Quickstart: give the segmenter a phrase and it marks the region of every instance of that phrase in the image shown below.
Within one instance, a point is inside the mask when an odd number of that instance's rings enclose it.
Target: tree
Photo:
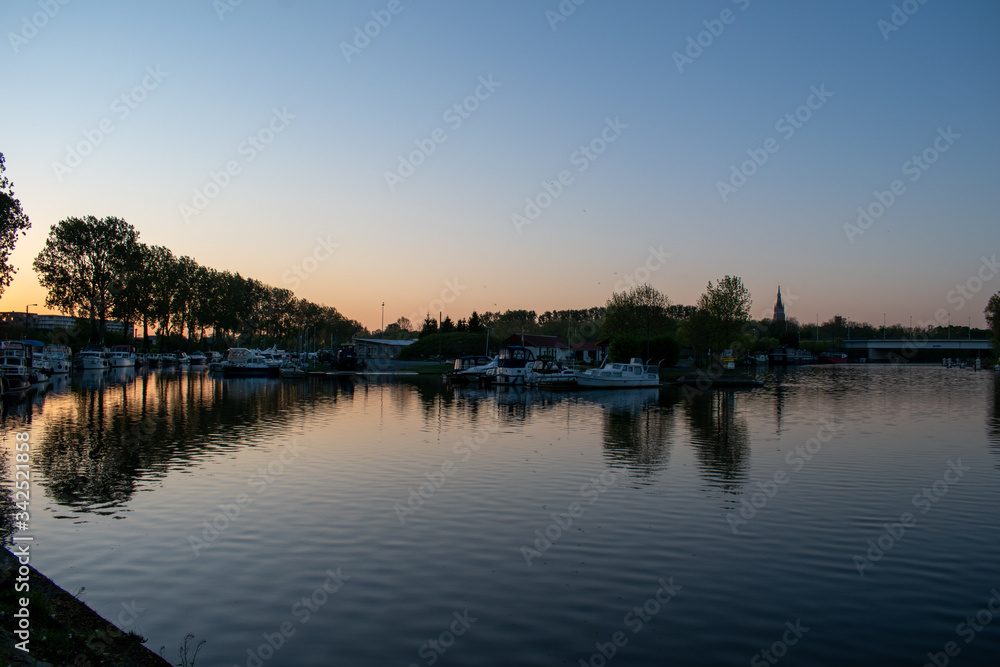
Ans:
[[[455,325],[449,316],[445,316],[441,321],[440,332],[443,333],[450,333],[454,332],[456,328]]]
[[[99,219],[93,216],[82,218],[67,218],[55,224],[51,229],[44,248],[35,259],[33,264],[41,285],[49,290],[45,305],[78,316],[86,315],[99,322],[99,337],[103,342],[107,318],[116,300],[121,298],[122,291],[118,277],[127,273],[130,258],[138,245],[138,232],[128,223],[122,219],[114,217]]]
[[[29,217],[23,212],[19,200],[14,196],[13,185],[4,175],[5,167],[3,154],[0,152],[0,295],[11,282],[16,269],[9,264],[9,257],[14,248],[19,233],[23,236],[30,227]]]
[[[477,312],[474,310],[468,319],[468,331],[471,333],[477,333],[481,332],[484,328],[483,324]]]
[[[672,322],[667,310],[669,303],[667,296],[648,284],[636,285],[626,292],[614,293],[606,304],[604,328],[605,333],[611,337],[633,335],[646,341],[646,359],[650,356],[649,341],[655,336],[666,333]]]
[[[431,334],[437,333],[438,328],[436,320],[431,317],[429,313],[428,313],[423,322],[419,337],[422,338]]]
[[[400,317],[395,323],[401,331],[408,332],[412,330],[412,324],[408,317]]]
[[[727,275],[714,286],[709,280],[706,291],[700,298],[698,304],[699,310],[705,311],[708,317],[698,322],[698,330],[707,325],[707,330],[702,335],[706,335],[707,340],[703,340],[711,349],[720,349],[734,344],[743,332],[743,328],[750,320],[751,297],[749,292],[744,286],[740,278]]]
[[[990,299],[984,311],[989,328],[991,332],[994,349],[1000,354],[1000,292],[996,292]]]

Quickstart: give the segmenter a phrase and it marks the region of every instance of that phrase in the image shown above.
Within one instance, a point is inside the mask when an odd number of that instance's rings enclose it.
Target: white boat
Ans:
[[[90,345],[81,350],[80,354],[77,361],[77,367],[83,370],[106,370],[109,368],[108,351],[103,345]]]
[[[71,369],[72,351],[68,346],[62,345],[46,345],[43,350],[43,366],[51,371],[53,375],[69,373]]]
[[[551,360],[536,360],[526,375],[526,384],[542,388],[572,388],[577,386],[577,374],[575,370],[566,366],[562,362]]]
[[[109,366],[113,368],[133,368],[136,364],[136,354],[134,348],[128,345],[116,345],[111,347],[109,357]]]
[[[454,383],[479,382],[492,369],[496,369],[498,362],[498,358],[491,359],[487,356],[479,356],[471,355],[456,358],[454,364],[454,368],[450,371],[444,374],[444,379]]]
[[[621,388],[644,387],[657,387],[660,383],[658,370],[654,372],[650,372],[640,359],[633,357],[629,363],[617,363],[605,362],[604,366],[577,373],[577,383],[580,388]]]
[[[10,341],[0,341],[0,389],[4,395],[18,394],[30,388],[31,382],[29,378],[25,346],[18,342]]]
[[[207,362],[207,358],[205,354],[197,350],[188,357],[191,365],[205,365]]]
[[[178,360],[176,353],[161,353],[159,356],[161,366],[173,366],[177,364]]]
[[[227,351],[226,357],[219,365],[219,369],[224,377],[278,377],[280,367],[269,363],[267,359],[255,352],[245,348],[232,348]]]
[[[521,346],[509,346],[501,349],[497,362],[497,366],[493,378],[493,383],[506,386],[525,385],[527,374],[535,360],[533,353],[529,348]]]

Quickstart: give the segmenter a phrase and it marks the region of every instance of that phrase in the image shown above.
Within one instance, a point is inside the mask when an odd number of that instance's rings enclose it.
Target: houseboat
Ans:
[[[605,362],[604,366],[577,373],[577,383],[580,388],[627,388],[656,387],[660,385],[659,373],[657,368],[654,372],[648,370],[640,358],[632,358],[629,363],[617,363]]]

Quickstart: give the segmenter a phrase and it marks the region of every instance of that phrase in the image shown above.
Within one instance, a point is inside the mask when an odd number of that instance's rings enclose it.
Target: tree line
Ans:
[[[334,308],[295,297],[291,290],[272,286],[250,277],[201,265],[188,255],[176,256],[166,247],[141,243],[137,229],[121,218],[85,216],[62,219],[51,228],[43,249],[32,263],[42,286],[48,290],[45,306],[95,322],[95,338],[103,342],[108,318],[142,327],[144,342],[152,329],[158,340],[205,345],[209,340],[218,347],[234,344],[253,345],[264,341],[296,346],[303,334],[316,341],[347,340],[366,329],[359,323],[343,316]]]

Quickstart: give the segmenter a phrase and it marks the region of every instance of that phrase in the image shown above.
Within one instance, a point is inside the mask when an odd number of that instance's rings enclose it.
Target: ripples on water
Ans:
[[[188,631],[208,640],[198,664],[245,665],[270,634],[280,647],[265,665],[434,664],[599,664],[619,631],[613,664],[745,665],[798,624],[809,630],[792,646],[774,646],[788,665],[922,664],[954,640],[961,650],[953,665],[996,665],[1000,649],[1000,617],[968,639],[958,624],[985,606],[1000,583],[1000,393],[994,373],[930,367],[808,367],[765,375],[762,390],[687,395],[675,389],[560,393],[443,387],[438,379],[308,381],[226,380],[189,372],[76,375],[28,402],[3,405],[4,445],[10,450],[16,430],[30,429],[33,445],[35,564],[67,590],[86,586],[86,601],[110,618],[131,599],[144,609],[136,628],[170,656]],[[939,498],[919,500],[960,459],[962,474]],[[916,523],[894,538],[885,531],[908,511]],[[661,580],[680,589],[667,604],[656,602]],[[451,642],[450,628],[468,609],[469,629]],[[870,562],[864,553],[881,538],[885,549]],[[275,640],[283,622],[294,634]],[[329,573],[344,581],[334,594]]]

